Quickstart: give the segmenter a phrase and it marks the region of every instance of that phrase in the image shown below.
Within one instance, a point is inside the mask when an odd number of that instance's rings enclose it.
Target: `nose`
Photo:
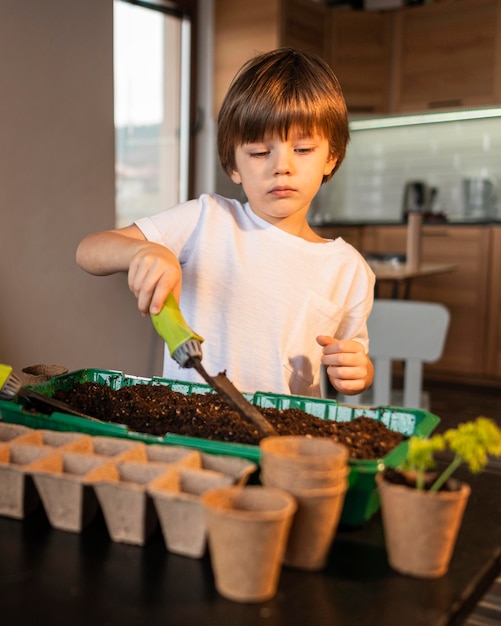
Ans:
[[[282,146],[274,151],[273,170],[274,175],[287,175],[292,173],[293,168],[293,164],[291,150],[284,146]]]

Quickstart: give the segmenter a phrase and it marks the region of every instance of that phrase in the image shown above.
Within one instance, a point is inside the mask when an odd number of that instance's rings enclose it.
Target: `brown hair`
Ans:
[[[323,182],[329,180],[344,159],[349,136],[347,109],[340,85],[330,66],[316,55],[292,48],[280,48],[251,59],[243,66],[232,82],[222,104],[218,117],[218,135],[217,140],[219,156],[224,171],[229,175],[236,169],[235,148],[242,144],[260,141],[267,135],[278,135],[285,140],[291,127],[297,127],[306,134],[317,133],[329,141],[331,155],[337,157],[337,163],[330,175],[324,177]]]

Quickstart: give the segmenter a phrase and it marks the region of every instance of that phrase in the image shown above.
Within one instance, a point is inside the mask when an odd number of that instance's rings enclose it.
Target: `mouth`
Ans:
[[[269,193],[273,196],[276,197],[288,197],[296,193],[296,189],[293,188],[289,186],[276,186],[271,189]]]

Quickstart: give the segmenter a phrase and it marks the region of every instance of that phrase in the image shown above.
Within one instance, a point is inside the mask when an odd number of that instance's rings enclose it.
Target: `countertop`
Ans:
[[[276,597],[260,604],[239,604],[224,599],[215,591],[209,557],[192,559],[167,553],[160,534],[154,535],[144,548],[111,542],[103,521],[98,517],[81,535],[52,529],[41,508],[23,521],[0,517],[0,589],[2,622],[56,626],[70,623],[74,626],[116,624],[123,626],[147,623],[192,626],[284,626],[349,626],[354,623],[369,626],[450,626],[460,624],[492,583],[501,569],[501,473],[485,472],[479,475],[460,476],[473,486],[448,574],[438,579],[415,579],[397,574],[388,566],[381,519],[378,514],[362,528],[338,530],[325,571],[309,573],[283,568]]]
[[[311,228],[330,227],[353,226],[405,226],[407,223],[401,220],[381,219],[374,220],[366,219],[354,219],[340,218],[318,222],[310,222]],[[432,219],[426,219],[422,222],[424,226],[482,226],[497,226],[501,225],[501,218],[473,218],[469,219],[462,217],[451,217],[444,220]]]

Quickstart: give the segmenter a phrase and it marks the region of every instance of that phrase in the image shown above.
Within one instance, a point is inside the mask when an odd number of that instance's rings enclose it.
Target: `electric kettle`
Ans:
[[[402,215],[405,220],[409,212],[417,212],[424,213],[429,210],[430,196],[430,189],[426,183],[422,181],[410,181],[405,184],[404,190],[402,211]]]
[[[466,217],[475,218],[488,218],[494,213],[496,196],[494,183],[490,179],[482,178],[468,178],[463,180],[464,213]]]

